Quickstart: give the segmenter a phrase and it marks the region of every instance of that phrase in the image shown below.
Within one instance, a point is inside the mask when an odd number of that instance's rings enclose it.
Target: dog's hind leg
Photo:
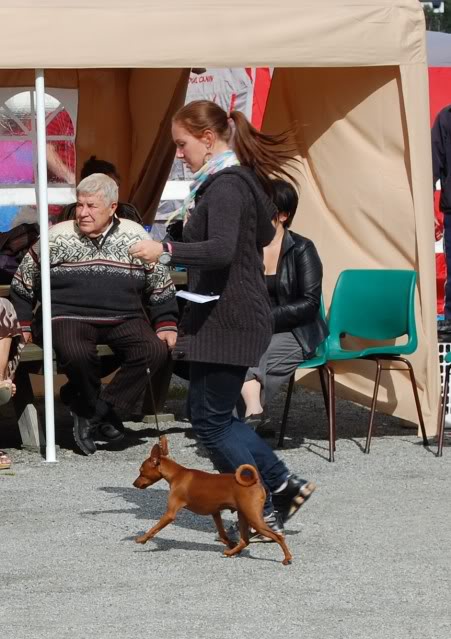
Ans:
[[[293,558],[288,548],[283,535],[282,534],[278,534],[271,530],[261,517],[253,519],[249,518],[249,524],[255,529],[257,533],[262,535],[271,539],[280,545],[283,551],[284,555],[284,559],[282,563],[286,565],[290,564]]]
[[[249,524],[247,520],[243,514],[238,510],[238,520],[239,524],[240,538],[238,544],[234,548],[224,551],[224,555],[229,557],[238,554],[245,548],[249,545]]]
[[[218,532],[220,541],[224,544],[228,546],[229,548],[233,548],[235,544],[229,539],[225,530],[220,511],[212,515]]]

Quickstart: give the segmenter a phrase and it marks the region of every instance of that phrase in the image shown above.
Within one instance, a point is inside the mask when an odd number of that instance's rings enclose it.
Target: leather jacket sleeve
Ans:
[[[272,312],[275,325],[275,333],[284,332],[314,321],[320,308],[322,276],[322,264],[314,244],[309,240],[303,248],[295,247],[294,261],[296,275],[292,284],[298,289],[292,292],[292,301],[275,307]]]

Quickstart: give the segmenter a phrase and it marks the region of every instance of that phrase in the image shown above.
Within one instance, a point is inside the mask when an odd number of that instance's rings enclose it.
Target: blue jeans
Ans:
[[[213,463],[220,472],[234,472],[242,464],[251,464],[257,468],[264,484],[271,494],[288,479],[288,469],[269,446],[247,425],[235,418],[232,414],[240,395],[247,369],[246,367],[203,363],[190,363],[190,404],[191,420],[194,432],[209,453]],[[269,493],[265,505],[265,515],[273,509]]]

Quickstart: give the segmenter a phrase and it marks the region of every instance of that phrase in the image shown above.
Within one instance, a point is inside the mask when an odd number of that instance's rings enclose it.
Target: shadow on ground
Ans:
[[[292,398],[284,445],[285,450],[297,449],[301,446],[313,454],[328,460],[328,424],[322,394],[296,385]],[[368,425],[369,413],[368,409],[349,401],[337,399],[337,449],[341,440],[351,441],[358,449],[363,450]],[[192,441],[186,445],[195,448],[198,456],[205,457],[206,453],[196,442],[189,423],[186,419],[186,387],[180,379],[175,378],[173,391],[169,395],[164,411],[173,414],[177,423],[167,422],[160,424],[160,430],[167,434],[184,432],[187,439]],[[416,425],[389,415],[376,413],[373,430],[373,439],[384,437],[402,437],[411,436],[416,433]],[[153,425],[135,423],[126,428],[126,437],[120,445],[98,443],[98,450],[116,450],[120,451],[142,445],[148,440],[158,437],[160,431]],[[72,420],[67,408],[57,398],[55,402],[56,442],[61,450],[77,452],[74,446],[72,432]],[[13,408],[11,403],[0,408],[0,419],[1,423],[0,448],[20,449],[21,443],[19,431]],[[284,408],[285,392],[280,392],[270,408],[271,424],[275,434],[266,440],[270,446],[276,447]],[[37,402],[37,407],[43,422],[44,416],[44,401],[41,397]],[[413,445],[422,445],[419,440]]]

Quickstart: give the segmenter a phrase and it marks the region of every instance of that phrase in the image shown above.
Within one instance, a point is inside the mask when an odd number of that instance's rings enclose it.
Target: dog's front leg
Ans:
[[[144,534],[135,538],[136,543],[145,544],[148,540],[152,538],[160,531],[175,520],[177,513],[183,506],[183,504],[179,504],[176,506],[172,504],[169,504],[169,507],[165,514],[161,518],[157,524]]]

